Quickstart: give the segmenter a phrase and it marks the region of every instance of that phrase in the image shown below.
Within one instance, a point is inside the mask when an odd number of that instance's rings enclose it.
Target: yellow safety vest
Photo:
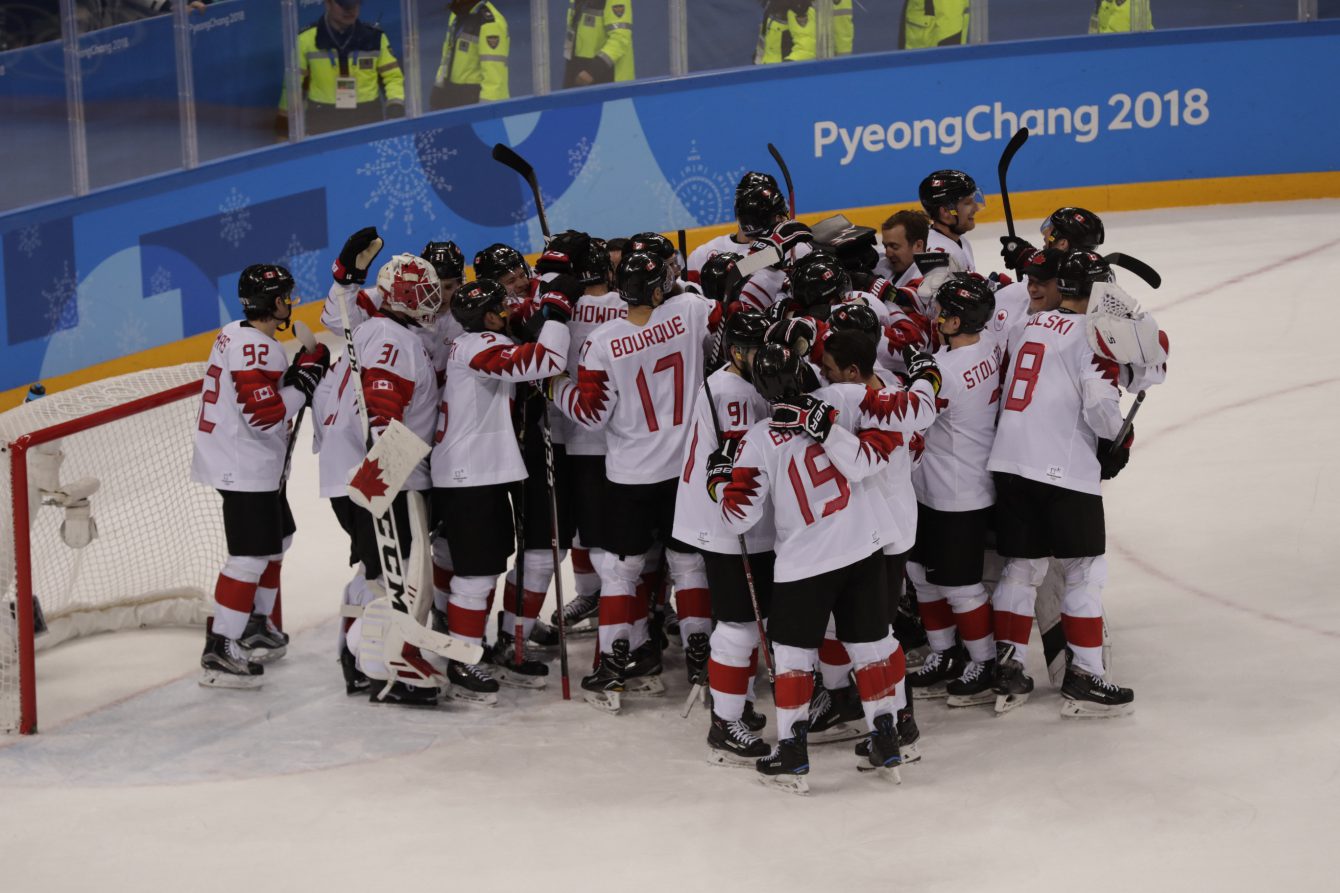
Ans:
[[[833,44],[835,56],[850,55],[853,49],[854,35],[853,0],[833,0]]]
[[[970,19],[970,0],[907,0],[905,8],[904,33],[904,48],[913,49],[966,43]]]
[[[350,32],[336,36],[329,31],[324,17],[300,33],[297,42],[297,56],[302,75],[304,95],[309,104],[332,109],[336,108],[339,80],[353,78],[357,105],[361,107],[379,101],[384,90],[387,106],[399,106],[403,111],[404,97],[403,71],[391,51],[388,38],[379,28],[356,21]],[[280,109],[287,109],[287,94],[281,96]]]
[[[508,63],[510,48],[507,22],[492,2],[481,1],[460,18],[454,12],[449,16],[448,30],[435,80],[435,87],[461,86],[478,89],[477,101],[496,101],[510,98]]]
[[[1148,0],[1097,0],[1094,12],[1090,19],[1089,33],[1122,33],[1153,30],[1152,15]]]
[[[779,10],[769,8],[766,12],[755,54],[755,64],[774,64],[786,61],[809,61],[817,58],[817,24],[815,12],[811,8],[798,16],[793,12],[787,11],[784,18]]]
[[[635,78],[634,53],[632,38],[632,0],[569,0],[564,58],[570,63],[578,60],[599,59],[611,68],[613,81],[629,81]]]

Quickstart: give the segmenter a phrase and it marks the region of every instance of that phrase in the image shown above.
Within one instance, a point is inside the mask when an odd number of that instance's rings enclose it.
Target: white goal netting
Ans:
[[[76,636],[151,625],[203,624],[216,576],[226,554],[219,495],[189,479],[203,365],[198,363],[133,373],[58,392],[0,415],[0,514],[4,519],[0,535],[0,732],[32,726],[35,681],[21,672],[20,651],[25,631],[18,626],[18,537],[30,542],[32,592],[49,629],[33,640],[38,650]],[[16,443],[27,437],[25,484],[15,480],[12,460]],[[27,517],[16,517],[15,486],[25,486],[29,503]]]

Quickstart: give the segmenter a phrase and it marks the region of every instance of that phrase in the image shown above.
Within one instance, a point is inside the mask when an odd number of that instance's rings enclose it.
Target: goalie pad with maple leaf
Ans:
[[[355,504],[367,510],[375,517],[383,516],[415,468],[431,453],[431,447],[399,421],[392,419],[365,458],[353,469],[348,486],[348,495]]]

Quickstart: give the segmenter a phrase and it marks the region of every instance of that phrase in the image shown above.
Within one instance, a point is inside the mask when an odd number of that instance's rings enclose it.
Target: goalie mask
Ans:
[[[1105,232],[1100,218],[1092,212],[1082,208],[1068,206],[1055,210],[1040,227],[1047,245],[1051,245],[1058,239],[1066,239],[1070,249],[1086,249],[1091,250],[1104,243]]]
[[[982,332],[995,313],[995,297],[988,282],[972,274],[958,274],[941,285],[936,292],[935,300],[940,309],[939,320],[944,320],[951,317],[956,317],[961,321],[957,334],[974,334]]]
[[[1109,264],[1102,256],[1092,251],[1078,250],[1070,252],[1061,262],[1057,272],[1057,287],[1061,297],[1079,300],[1089,298],[1094,283],[1115,283],[1115,277]]]
[[[432,265],[440,282],[456,279],[464,279],[465,262],[463,254],[459,247],[452,240],[443,242],[428,242],[420,255]]]
[[[295,285],[292,275],[285,267],[274,264],[255,264],[246,268],[239,277],[238,294],[246,319],[253,321],[262,321],[276,318],[275,312],[279,305],[291,306],[298,302],[291,296]],[[280,329],[287,327],[288,317],[280,320]]]
[[[435,320],[442,307],[442,288],[436,272],[431,264],[419,256],[408,254],[400,254],[395,256],[382,267],[377,276],[377,286],[382,295],[382,309],[405,317],[414,321],[427,324]]]
[[[800,354],[783,344],[767,343],[758,350],[753,361],[753,383],[759,394],[771,404],[783,399],[798,397],[803,393],[801,382],[801,365],[803,361]]]

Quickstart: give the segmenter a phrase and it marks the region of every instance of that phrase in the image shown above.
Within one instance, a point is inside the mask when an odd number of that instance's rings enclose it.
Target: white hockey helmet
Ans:
[[[439,278],[431,263],[413,254],[403,253],[393,256],[380,270],[377,277],[377,285],[382,295],[382,306],[386,309],[424,323],[430,323],[435,320],[442,307],[442,290]]]

